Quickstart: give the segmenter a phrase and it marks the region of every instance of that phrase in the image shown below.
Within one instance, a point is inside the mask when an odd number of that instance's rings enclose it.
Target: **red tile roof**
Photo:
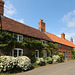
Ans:
[[[60,38],[57,36],[53,34],[49,33],[48,32],[44,33],[39,30],[26,25],[19,22],[13,20],[9,18],[1,16],[3,17],[1,17],[2,23],[2,29],[5,30],[13,32],[18,33],[29,36],[36,38],[42,39],[55,42],[63,44],[68,46],[75,47],[75,46],[72,42],[65,39]],[[0,26],[1,28],[1,23]]]
[[[43,39],[47,40],[52,41],[47,35],[39,30],[26,25],[19,22],[13,20],[6,17],[1,16],[3,17],[1,17],[2,23],[2,29],[5,30],[18,33],[29,36],[36,38]]]
[[[60,38],[57,36],[53,34],[46,32],[46,36],[47,34],[48,36],[49,37],[55,42],[63,44],[68,46],[75,47],[75,46],[72,42],[65,39]]]

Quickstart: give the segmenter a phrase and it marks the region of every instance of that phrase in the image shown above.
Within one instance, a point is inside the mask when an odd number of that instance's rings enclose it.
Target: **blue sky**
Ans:
[[[66,35],[66,39],[70,40],[71,37],[73,37],[74,41],[75,44],[75,0],[4,0],[5,2],[5,8],[4,15],[15,20],[23,23],[30,26],[35,28],[38,29],[38,21],[39,23],[40,19],[44,19],[43,20],[46,24],[46,31],[53,34],[58,35],[60,38],[60,34],[64,32]]]

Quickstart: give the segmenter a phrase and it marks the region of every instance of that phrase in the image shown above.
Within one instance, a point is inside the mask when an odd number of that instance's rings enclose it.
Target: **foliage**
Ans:
[[[50,53],[53,57],[53,55],[57,55],[58,53],[58,48],[57,44],[51,43],[53,42],[48,42],[48,44],[44,44],[43,47],[43,48],[47,50],[48,56],[50,56]],[[51,52],[51,50],[52,51],[52,55]]]
[[[51,64],[52,62],[52,58],[50,57],[46,57],[45,59],[46,63]]]
[[[2,33],[0,30],[0,49],[2,49],[2,50],[5,54],[6,55],[10,55],[13,48],[15,48],[16,45],[24,46],[23,42],[21,41],[17,42],[19,41],[16,41],[16,39],[13,35],[12,33],[6,31],[2,31]]]
[[[26,38],[22,41],[27,44],[24,45],[30,50],[31,50],[34,49],[32,50],[36,49],[41,50],[42,48],[42,43],[38,40],[27,38]]]
[[[52,57],[53,61],[53,63],[55,63],[59,61],[60,59],[61,58],[57,55],[53,55]]]
[[[63,62],[64,61],[63,58],[63,53],[59,53],[58,56],[59,54],[60,60],[59,62]]]
[[[57,44],[51,43],[53,42],[48,42],[48,44],[42,44],[42,42],[38,40],[36,40],[32,38],[25,38],[21,41],[17,41],[16,39],[18,39],[14,37],[13,33],[7,32],[8,31],[3,31],[1,32],[0,33],[0,49],[2,49],[2,50],[5,54],[6,55],[11,55],[12,49],[16,47],[16,46],[20,47],[18,46],[23,47],[28,49],[28,53],[27,56],[31,57],[33,59],[35,56],[35,51],[33,50],[39,50],[40,54],[40,58],[41,56],[42,58],[43,54],[42,50],[45,50],[43,49],[47,50],[48,56],[50,56],[52,50],[52,55],[58,54],[58,50],[57,52],[58,48]]]
[[[75,51],[72,47],[72,58],[75,59]]]
[[[52,52],[52,55],[57,55],[58,53],[58,48],[57,44],[56,44],[49,42],[49,47]]]
[[[24,38],[23,43],[24,43],[26,48],[28,49],[28,54],[26,55],[32,58],[33,60],[35,56],[35,50],[39,50],[41,53],[41,51],[43,47],[42,43],[38,40],[33,39],[29,38]]]
[[[34,62],[38,65],[42,66],[46,65],[46,61],[42,58],[37,58],[36,62]]]

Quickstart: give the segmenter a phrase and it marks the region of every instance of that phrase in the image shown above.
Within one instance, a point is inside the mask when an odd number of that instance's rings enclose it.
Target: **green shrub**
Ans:
[[[63,53],[59,53],[58,56],[59,54],[60,60],[59,62],[63,62],[64,61],[63,58]]]
[[[47,65],[46,64],[46,63],[44,59],[42,58],[38,58],[35,63],[41,66]]]
[[[58,55],[54,55],[52,56],[53,62],[54,63],[59,62],[60,58]]]
[[[45,59],[46,63],[51,64],[52,62],[52,58],[50,57],[46,57]]]

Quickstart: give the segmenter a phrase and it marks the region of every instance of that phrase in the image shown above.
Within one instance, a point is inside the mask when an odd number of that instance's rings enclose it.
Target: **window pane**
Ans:
[[[69,51],[69,55],[70,57],[70,53]]]
[[[19,50],[19,56],[22,56],[22,50]]]
[[[14,50],[14,57],[17,57],[17,50]]]
[[[70,50],[70,47],[68,45],[68,50]]]
[[[35,54],[36,58],[40,57],[39,56],[39,52],[37,50]]]
[[[16,39],[17,40],[18,39],[18,35],[15,34],[14,36]]]
[[[63,52],[63,56],[65,56],[65,52]]]
[[[66,55],[67,57],[67,53],[66,51]]]
[[[45,50],[43,50],[43,56],[44,58],[47,57],[47,51]]]
[[[19,36],[19,41],[22,41],[22,36]]]
[[[61,44],[59,44],[59,48],[61,48]]]

